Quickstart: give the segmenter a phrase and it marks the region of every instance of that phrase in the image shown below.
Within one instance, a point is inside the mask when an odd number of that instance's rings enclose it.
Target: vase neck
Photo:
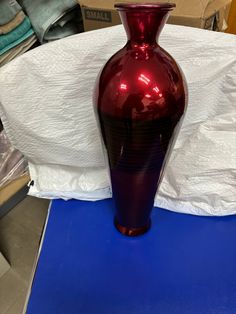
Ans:
[[[121,19],[127,34],[128,41],[139,44],[145,44],[143,43],[152,44],[157,44],[159,36],[169,16],[169,11],[176,5],[167,3],[158,5],[152,4],[119,4],[115,5],[118,9]]]

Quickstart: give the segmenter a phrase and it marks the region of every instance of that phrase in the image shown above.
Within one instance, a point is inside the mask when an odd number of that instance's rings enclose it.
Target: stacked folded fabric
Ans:
[[[36,34],[38,38],[41,43],[45,43],[75,34],[83,31],[83,25],[81,12],[80,7],[77,0],[62,0],[64,1],[52,0],[48,1],[42,0],[33,1],[31,0],[18,0],[19,4],[23,7],[30,19]]]
[[[36,36],[32,27],[29,19],[24,13],[20,5],[16,1],[12,0],[11,1],[5,0],[1,0],[0,3],[0,66],[5,64],[17,56],[21,54],[30,48],[36,41]]]
[[[79,33],[83,31],[83,25],[81,11],[79,6],[77,0],[65,0],[61,1],[55,0],[48,1],[42,0],[33,1],[29,0],[0,0],[0,67],[17,56],[28,50],[38,39],[40,43],[44,43],[62,38],[74,34]]]

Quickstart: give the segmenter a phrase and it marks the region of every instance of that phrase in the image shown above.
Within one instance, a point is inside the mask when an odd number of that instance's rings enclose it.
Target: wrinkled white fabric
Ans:
[[[125,44],[126,36],[123,27],[121,25],[76,35],[42,46],[23,55],[2,68],[0,72],[0,115],[7,133],[13,144],[28,157],[31,176],[35,183],[30,189],[30,195],[54,198],[75,198],[89,200],[103,199],[111,196],[108,171],[105,165],[99,132],[93,112],[92,97],[94,82],[99,71],[109,57]],[[236,47],[236,36],[180,26],[166,25],[160,39],[161,46],[169,52],[180,65],[186,77],[189,91],[189,105],[177,140],[166,167],[163,179],[155,200],[155,205],[175,211],[200,215],[227,215],[236,213]]]

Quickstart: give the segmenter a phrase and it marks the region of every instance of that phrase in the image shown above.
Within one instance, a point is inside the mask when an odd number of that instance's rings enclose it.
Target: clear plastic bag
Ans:
[[[28,164],[21,152],[16,149],[11,145],[9,140],[4,130],[3,129],[0,133],[0,188],[15,179],[27,173],[28,173]]]

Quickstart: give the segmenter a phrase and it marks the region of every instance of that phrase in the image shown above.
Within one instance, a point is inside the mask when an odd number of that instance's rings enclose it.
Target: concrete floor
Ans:
[[[28,196],[0,220],[0,250],[11,266],[10,270],[0,278],[0,314],[21,314],[23,310],[29,286],[32,279],[32,271],[34,268],[44,224],[47,216],[47,211],[49,204],[49,200],[34,198]]]

